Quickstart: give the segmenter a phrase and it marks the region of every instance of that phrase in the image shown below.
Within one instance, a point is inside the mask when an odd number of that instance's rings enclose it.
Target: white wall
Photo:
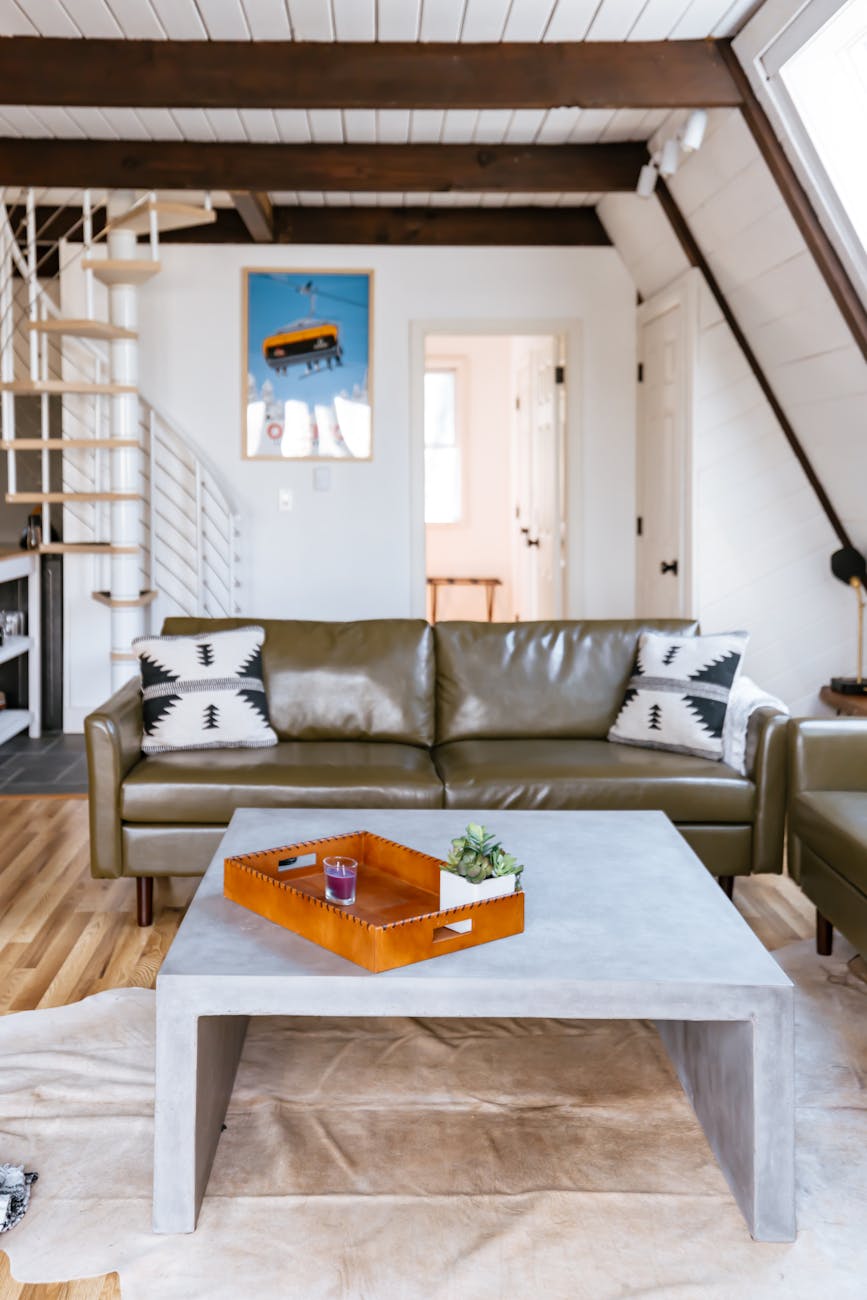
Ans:
[[[817,688],[833,674],[855,671],[855,597],[830,575],[829,557],[839,544],[734,339],[707,289],[702,290],[696,387],[695,499],[699,616],[707,631],[743,626],[752,632],[747,669],[798,713],[819,712]],[[867,544],[867,500],[862,489],[867,467],[864,421],[867,410],[867,369],[738,112],[719,111],[713,113],[702,150],[685,160],[670,184],[674,195],[813,464],[858,547]],[[656,201],[621,195],[604,198],[599,214],[646,298],[687,270],[687,262]]]
[[[162,273],[139,291],[140,381],[142,393],[188,435],[232,484],[242,517],[241,611],[252,616],[347,619],[425,614],[421,390],[411,379],[411,356],[420,351],[420,322],[448,333],[485,323],[492,333],[542,328],[566,336],[569,373],[568,502],[571,520],[569,615],[628,616],[633,607],[634,286],[614,249],[428,249],[361,247],[268,247],[175,244],[161,247]],[[241,267],[282,268],[371,268],[374,272],[373,387],[374,455],[371,463],[330,463],[330,492],[315,492],[311,463],[242,461]],[[67,630],[69,727],[109,694],[107,612],[88,597],[96,580],[84,560],[73,560],[79,567]],[[293,489],[294,511],[278,513],[278,489]]]
[[[515,387],[512,372],[512,339],[508,336],[460,336],[438,335],[429,337],[425,348],[426,362],[434,367],[458,361],[465,392],[459,395],[462,474],[462,519],[456,523],[426,526],[426,570],[429,575],[498,577],[502,585],[495,591],[494,620],[509,621],[513,614],[512,577],[514,501],[512,478],[512,424]],[[484,589],[457,587],[441,589],[438,596],[438,618],[484,619],[487,615]]]
[[[634,585],[632,544],[634,425],[634,288],[614,249],[548,249],[270,248],[258,254],[246,247],[174,245],[162,248],[163,271],[141,292],[141,387],[146,396],[185,428],[234,485],[243,516],[244,610],[259,616],[350,618],[423,614],[425,597],[414,557],[423,561],[421,446],[411,451],[410,347],[413,322],[459,333],[461,322],[486,323],[552,323],[566,334],[570,381],[568,499],[573,521],[570,575],[570,614],[618,616],[631,613]],[[279,267],[370,267],[374,269],[373,462],[332,464],[330,493],[314,493],[311,464],[244,462],[241,458],[241,267],[253,265]],[[294,489],[295,508],[292,514],[277,513],[277,492],[282,485]]]

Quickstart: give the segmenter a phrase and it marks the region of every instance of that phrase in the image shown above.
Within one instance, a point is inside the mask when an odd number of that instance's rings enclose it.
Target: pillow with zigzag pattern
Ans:
[[[278,741],[272,729],[263,679],[262,652],[266,631],[259,625],[221,631],[205,632],[187,636],[147,636],[134,639],[133,648],[138,656],[142,682],[143,726],[142,752],[149,754],[180,750],[272,746]]]
[[[620,711],[608,734],[608,739],[614,742],[693,755],[719,761],[722,757],[723,729],[731,690],[740,669],[748,638],[744,631],[724,634],[682,637],[663,633],[644,633],[639,636],[635,664]]]

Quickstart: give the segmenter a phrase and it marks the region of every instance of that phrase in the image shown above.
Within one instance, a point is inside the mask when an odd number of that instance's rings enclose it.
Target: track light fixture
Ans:
[[[652,196],[655,189],[658,173],[656,165],[652,161],[643,165],[640,171],[636,189],[637,195],[643,198],[648,198]]]
[[[653,153],[649,161],[641,168],[636,187],[636,194],[644,199],[652,196],[659,175],[668,178],[676,174],[681,158],[681,153],[692,153],[699,149],[703,141],[708,121],[708,115],[705,109],[696,109],[691,112],[678,132],[664,140],[660,148]]]
[[[708,121],[708,115],[706,110],[698,109],[691,112],[680,134],[680,141],[683,151],[689,153],[699,149],[703,141]]]
[[[680,145],[677,137],[672,137],[664,142],[659,156],[658,169],[661,175],[667,178],[672,176],[676,173],[680,160]]]

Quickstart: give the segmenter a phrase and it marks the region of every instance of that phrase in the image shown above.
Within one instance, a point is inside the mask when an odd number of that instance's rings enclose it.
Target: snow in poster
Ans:
[[[244,457],[251,459],[370,459],[372,455],[370,352],[372,291],[371,271],[292,271],[245,269],[242,291],[245,308],[244,351],[246,374]]]

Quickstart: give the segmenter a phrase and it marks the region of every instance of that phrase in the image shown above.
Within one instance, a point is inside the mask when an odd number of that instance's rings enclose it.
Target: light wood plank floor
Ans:
[[[93,881],[89,875],[87,805],[83,798],[0,797],[0,1013],[67,1004],[108,988],[132,986],[153,987],[157,971],[179,925],[195,882],[156,882],[154,927],[142,930],[135,924],[133,881]],[[795,885],[786,878],[763,876],[737,881],[734,900],[750,926],[770,950],[813,934],[814,912]],[[0,1252],[0,1300],[121,1300],[117,1275],[53,1285],[17,1284],[10,1276],[6,1256]]]

